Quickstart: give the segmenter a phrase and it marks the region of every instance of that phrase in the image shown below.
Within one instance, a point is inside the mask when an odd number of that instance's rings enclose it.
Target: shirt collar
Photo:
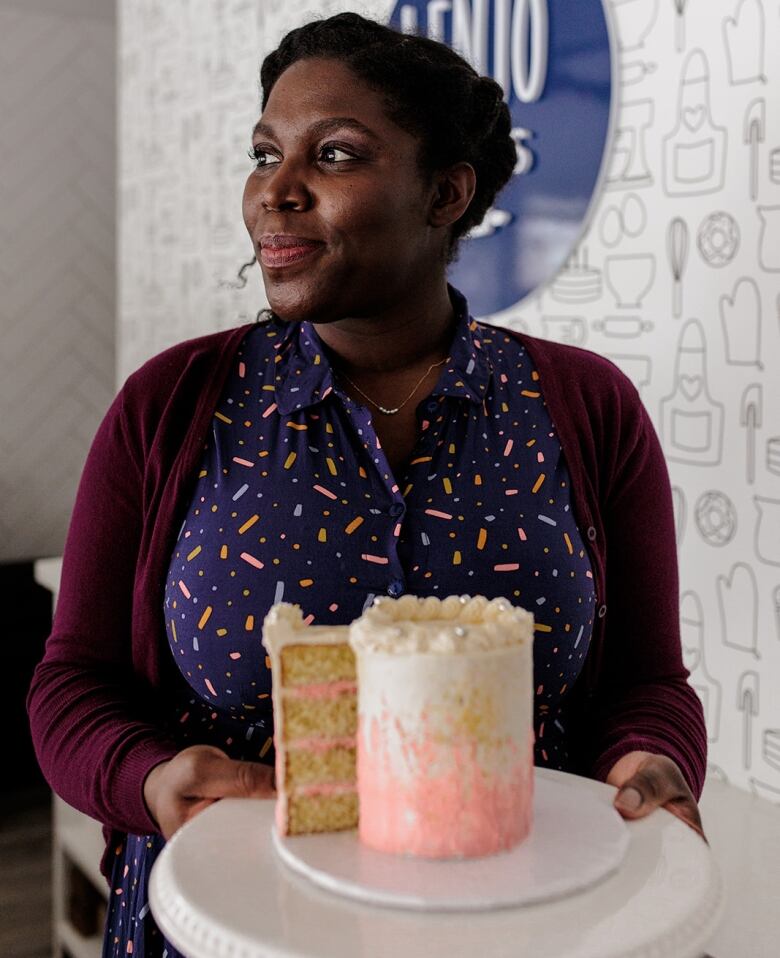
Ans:
[[[455,327],[449,359],[432,393],[435,396],[447,396],[466,399],[477,404],[482,402],[487,392],[493,368],[482,341],[483,333],[477,322],[470,316],[466,297],[449,284],[448,288],[455,313]]]
[[[288,415],[297,410],[317,404],[326,398],[334,389],[334,374],[314,325],[308,321],[288,324],[279,343],[276,360],[275,399],[280,414]],[[455,327],[449,358],[431,395],[466,399],[474,403],[480,403],[486,395],[492,373],[492,366],[482,344],[482,330],[469,314],[466,298],[452,286],[448,287],[455,314]]]
[[[297,410],[317,404],[328,396],[334,387],[333,372],[316,331],[309,321],[288,324],[278,348],[276,359],[277,369],[275,379],[275,401],[281,415],[288,415]]]

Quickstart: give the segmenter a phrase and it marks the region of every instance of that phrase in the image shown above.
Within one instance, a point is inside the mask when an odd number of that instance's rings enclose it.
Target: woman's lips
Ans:
[[[264,266],[272,268],[279,268],[298,262],[323,248],[323,243],[302,243],[292,246],[262,246],[260,253],[261,262]]]

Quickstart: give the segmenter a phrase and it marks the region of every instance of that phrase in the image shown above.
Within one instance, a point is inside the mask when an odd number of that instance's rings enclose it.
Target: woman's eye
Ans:
[[[354,155],[342,149],[335,146],[326,146],[321,149],[320,153],[321,159],[327,163],[336,163],[354,159]]]
[[[256,164],[257,168],[261,168],[276,164],[281,161],[272,154],[260,147],[254,147],[248,151],[248,155]]]

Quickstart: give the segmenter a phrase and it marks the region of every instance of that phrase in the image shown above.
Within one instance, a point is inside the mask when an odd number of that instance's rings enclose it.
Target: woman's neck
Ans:
[[[319,337],[331,353],[337,369],[351,377],[393,375],[444,359],[448,355],[453,335],[454,311],[445,283],[431,291],[423,300],[416,296],[411,306],[408,301],[375,316],[363,318],[346,318],[328,323],[314,325]]]

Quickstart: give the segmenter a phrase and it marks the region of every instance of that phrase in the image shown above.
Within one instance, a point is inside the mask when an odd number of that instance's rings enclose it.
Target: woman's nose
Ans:
[[[301,170],[292,163],[284,160],[273,166],[263,179],[260,196],[261,204],[266,211],[295,210],[307,209],[311,202],[311,194]]]

